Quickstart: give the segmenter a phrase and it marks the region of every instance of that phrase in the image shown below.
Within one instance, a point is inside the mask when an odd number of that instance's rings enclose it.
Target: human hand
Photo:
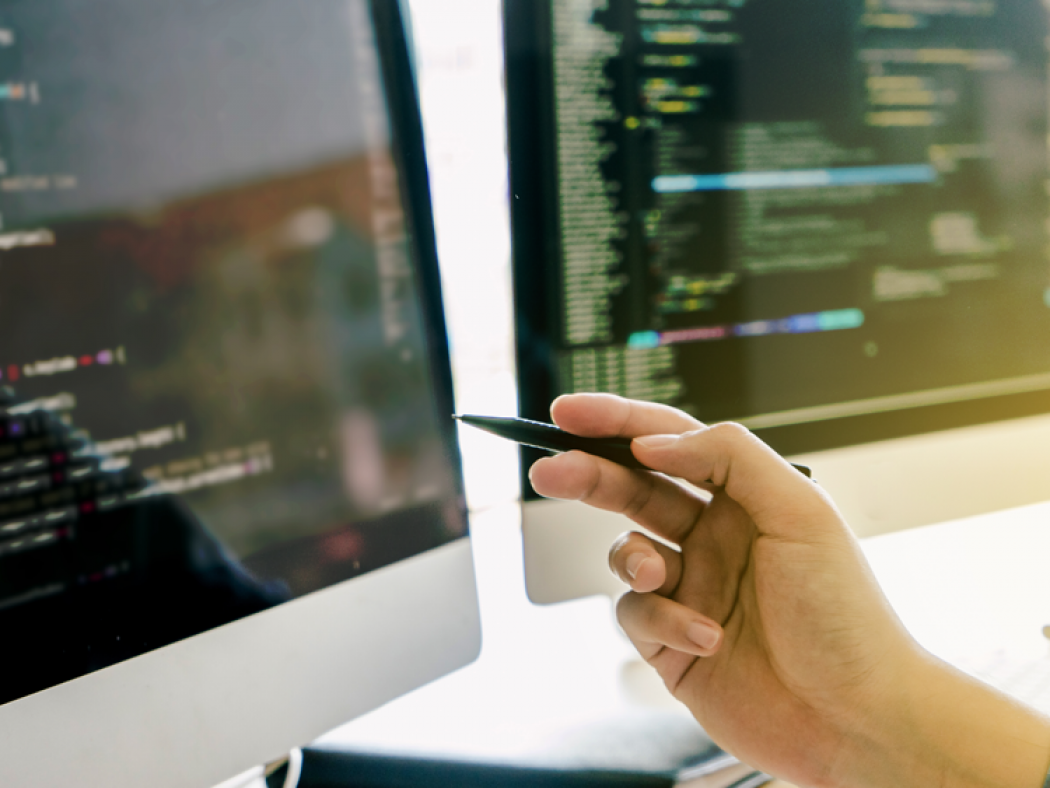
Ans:
[[[674,409],[602,395],[579,395],[558,399],[551,412],[561,428],[585,436],[637,438],[631,448],[640,461],[662,473],[636,472],[577,451],[541,460],[531,470],[532,484],[542,496],[574,500],[623,514],[680,549],[675,550],[637,532],[619,539],[610,554],[611,566],[634,589],[617,604],[620,622],[637,649],[718,743],[751,765],[802,785],[907,785],[926,777],[939,779],[951,771],[952,753],[939,754],[936,729],[944,722],[916,713],[917,698],[959,697],[973,688],[915,644],[886,601],[857,543],[827,494],[743,428],[735,425],[706,426]],[[1001,698],[977,694],[994,712]]]

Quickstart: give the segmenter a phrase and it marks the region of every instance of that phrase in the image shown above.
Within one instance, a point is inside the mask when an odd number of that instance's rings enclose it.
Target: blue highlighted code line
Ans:
[[[754,321],[732,325],[710,326],[664,332],[649,331],[635,333],[628,339],[628,347],[638,349],[651,349],[674,344],[716,341],[738,337],[754,337],[789,334],[804,334],[855,329],[862,327],[865,322],[865,315],[861,309],[845,309],[792,316],[776,320]]]
[[[894,185],[934,183],[939,175],[932,165],[891,165],[885,166],[758,172],[748,172],[702,175],[678,175],[657,177],[651,185],[656,193],[681,193],[711,191],[734,191],[834,187],[862,185]]]

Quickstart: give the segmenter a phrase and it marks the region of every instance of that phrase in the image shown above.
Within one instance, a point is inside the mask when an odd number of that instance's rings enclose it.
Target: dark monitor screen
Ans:
[[[914,0],[543,0],[507,0],[505,17],[519,378],[523,416],[545,418],[552,397],[566,392],[603,391],[680,406],[703,421],[740,420],[785,453],[798,453],[1050,411],[1050,278],[1048,274],[1048,11],[1041,0],[965,0],[937,3]]]
[[[8,646],[0,688],[2,703],[451,542],[467,534],[453,427],[450,379],[418,109],[397,4],[359,0],[226,0],[93,0],[0,0],[0,215],[0,379],[16,393],[0,419],[0,629]]]

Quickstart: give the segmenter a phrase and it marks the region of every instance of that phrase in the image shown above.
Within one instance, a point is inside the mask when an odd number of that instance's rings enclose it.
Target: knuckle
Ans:
[[[629,427],[633,420],[635,412],[635,402],[627,399],[619,399],[623,406],[623,411],[619,426],[617,430],[616,435],[620,437],[626,437],[629,433]]]
[[[643,612],[643,625],[646,631],[650,633],[660,633],[665,627],[667,618],[664,614],[663,610],[659,605],[653,604],[645,605]]]
[[[598,462],[591,460],[589,471],[587,478],[583,484],[584,491],[579,500],[585,503],[594,499],[601,487],[603,478],[601,466]]]
[[[653,496],[655,483],[651,478],[644,481],[631,493],[629,498],[623,508],[622,513],[629,518],[635,518],[647,507]]]
[[[754,437],[753,433],[746,427],[736,422],[724,422],[711,427],[711,433],[720,439],[728,442],[735,443],[750,442]]]

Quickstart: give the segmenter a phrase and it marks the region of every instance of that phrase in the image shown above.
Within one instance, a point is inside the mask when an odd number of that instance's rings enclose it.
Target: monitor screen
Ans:
[[[789,3],[725,0],[508,0],[506,30],[519,373],[523,416],[543,419],[555,395],[600,390],[679,406],[705,422],[736,420],[750,426],[782,453],[796,454],[1050,411],[1050,277],[1048,273],[1048,18],[1042,0],[795,0]]]
[[[0,342],[0,382],[11,387],[0,423],[0,628],[8,645],[0,687],[2,704],[456,541],[466,534],[448,366],[419,129],[399,121],[399,103],[415,97],[390,91],[388,61],[364,0],[181,0],[1,0],[0,10]]]

